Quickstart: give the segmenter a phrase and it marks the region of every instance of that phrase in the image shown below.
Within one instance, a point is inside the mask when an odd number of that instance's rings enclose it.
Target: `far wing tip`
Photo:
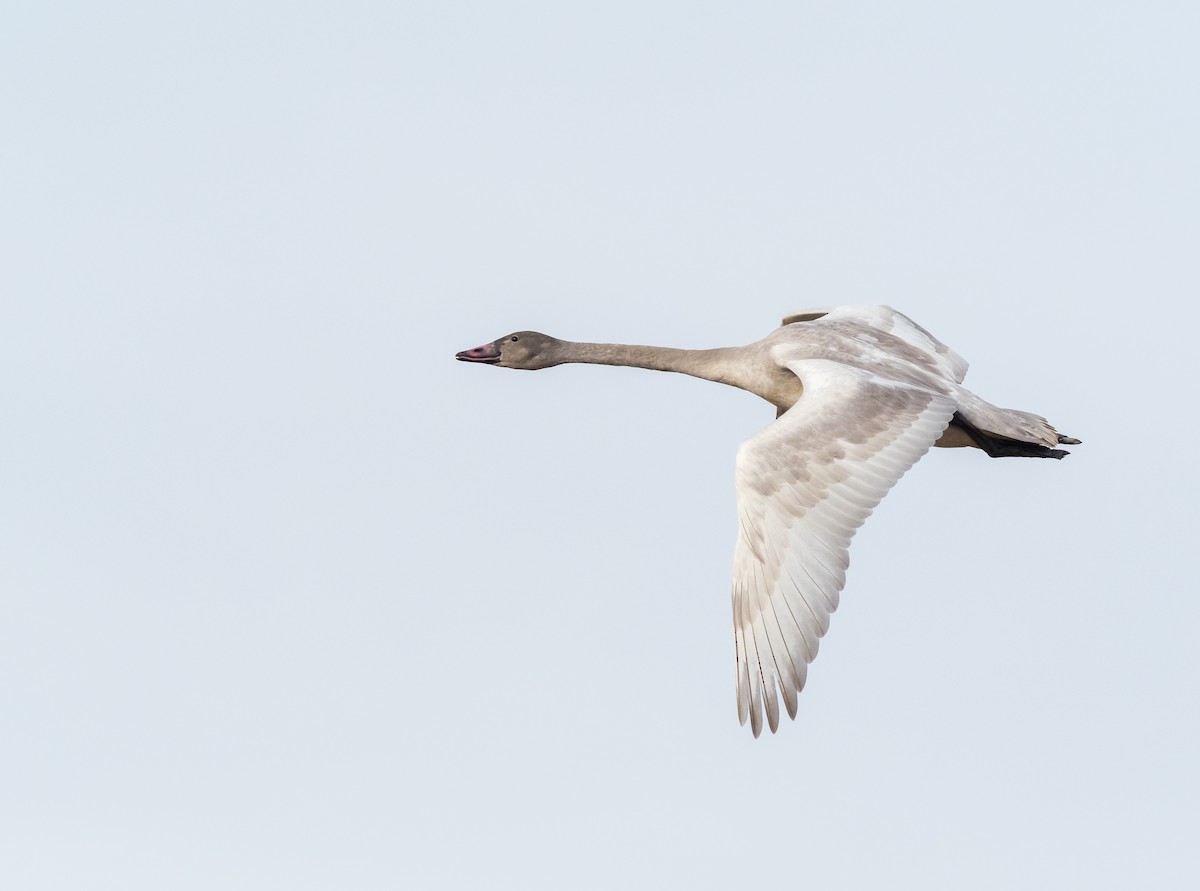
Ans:
[[[826,315],[830,312],[830,308],[821,308],[817,309],[806,310],[791,314],[784,317],[781,322],[781,326],[785,326],[790,324],[818,319]]]

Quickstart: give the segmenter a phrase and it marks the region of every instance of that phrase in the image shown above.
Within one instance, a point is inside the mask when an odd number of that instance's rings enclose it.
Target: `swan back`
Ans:
[[[969,363],[922,327],[903,314],[885,305],[852,305],[828,309],[816,309],[803,311],[786,316],[783,320],[783,326],[813,322],[842,322],[891,335],[904,344],[923,353],[927,362],[919,362],[915,364],[930,364],[939,374],[955,383],[963,383]]]

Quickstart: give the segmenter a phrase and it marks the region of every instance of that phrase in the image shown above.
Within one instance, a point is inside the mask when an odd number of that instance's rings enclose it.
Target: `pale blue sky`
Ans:
[[[0,6],[0,647],[0,884],[23,889],[729,888],[748,883],[823,889],[1193,888],[1200,877],[1195,842],[1200,798],[1193,391],[1200,209],[1199,13],[1188,3],[609,3],[8,3]],[[1042,413],[1086,444],[1060,464],[938,450],[902,480],[856,539],[848,585],[793,722],[757,741],[735,719],[729,597],[735,448],[774,415],[753,396],[681,377],[573,366],[530,375],[454,364],[452,353],[524,327],[568,338],[701,347],[752,342],[790,311],[849,302],[886,302],[907,313],[973,362],[967,383],[992,402]]]

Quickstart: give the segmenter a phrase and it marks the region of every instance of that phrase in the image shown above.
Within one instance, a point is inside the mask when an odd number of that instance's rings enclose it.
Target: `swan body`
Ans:
[[[683,373],[748,390],[777,407],[777,420],[743,443],[738,452],[735,474],[740,521],[732,574],[738,717],[759,736],[765,715],[772,733],[779,727],[779,696],[790,718],[797,714],[797,698],[844,586],[851,538],[889,489],[932,446],[981,448],[990,455],[1061,458],[1068,453],[1055,446],[1080,441],[1061,435],[1040,416],[993,406],[962,386],[968,363],[910,319],[887,306],[848,306],[795,313],[762,340],[742,347],[700,350],[562,341],[536,332],[518,332],[456,355],[462,361],[533,370],[569,363],[620,365]]]

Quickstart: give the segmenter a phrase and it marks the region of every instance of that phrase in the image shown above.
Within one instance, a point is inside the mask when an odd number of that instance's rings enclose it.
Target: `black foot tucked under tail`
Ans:
[[[958,426],[966,432],[975,443],[991,457],[1035,457],[1061,459],[1070,453],[1066,450],[1050,448],[1046,446],[992,435],[981,430],[970,423],[957,411],[953,416],[952,424]],[[1062,444],[1079,444],[1080,440],[1058,434],[1058,441]]]

